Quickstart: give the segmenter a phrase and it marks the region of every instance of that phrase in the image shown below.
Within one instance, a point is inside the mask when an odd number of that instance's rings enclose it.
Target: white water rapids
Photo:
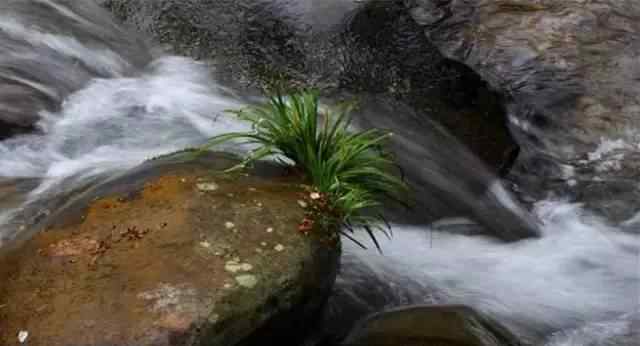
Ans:
[[[542,238],[506,244],[484,237],[433,232],[433,227],[395,225],[395,238],[383,243],[384,255],[360,249],[345,240],[344,268],[337,285],[339,290],[357,292],[357,286],[377,285],[399,296],[387,299],[380,307],[391,307],[402,303],[405,296],[410,294],[412,302],[429,301],[426,297],[437,291],[438,302],[467,304],[496,317],[524,338],[541,339],[549,346],[619,345],[610,340],[627,340],[623,345],[633,345],[640,308],[640,233],[622,232],[604,220],[591,215],[578,204],[557,200],[536,202],[534,213],[542,224]],[[127,57],[108,47],[101,46],[101,54],[92,54],[99,48],[64,32],[48,32],[45,24],[30,26],[20,22],[26,18],[17,11],[11,21],[0,20],[0,47],[12,47],[11,51],[0,51],[0,78],[8,79],[46,98],[53,94],[63,100],[59,107],[39,110],[38,133],[13,137],[0,142],[0,182],[32,180],[35,187],[16,197],[14,202],[0,210],[0,245],[21,230],[14,218],[26,206],[99,174],[121,171],[134,166],[151,157],[199,144],[212,135],[248,128],[225,114],[223,110],[240,107],[246,102],[211,79],[206,66],[186,58],[166,56],[148,62],[144,68],[136,69]],[[60,57],[52,60],[63,63],[47,65],[46,59],[41,70],[53,74],[77,73],[73,70],[60,70],[69,58],[89,71],[69,85],[67,94],[51,88],[44,77],[29,80],[28,73],[9,75],[21,60],[45,51]],[[79,25],[98,26],[78,19],[79,9],[57,7],[58,15]],[[19,2],[10,1],[3,9],[20,8]],[[9,104],[0,92],[0,111]],[[366,304],[381,304],[355,296]],[[43,7],[51,1],[33,1]]]

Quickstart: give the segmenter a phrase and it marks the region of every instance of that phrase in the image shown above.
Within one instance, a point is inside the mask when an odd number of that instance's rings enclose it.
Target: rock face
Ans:
[[[339,246],[319,234],[303,235],[296,230],[305,213],[297,202],[306,195],[295,178],[252,174],[230,177],[215,172],[234,163],[226,155],[188,163],[164,159],[155,161],[95,188],[71,202],[49,222],[46,229],[0,260],[0,345],[18,345],[19,331],[28,332],[28,344],[33,346],[110,345],[253,345],[256,340],[269,344],[290,345],[308,328],[330,293],[338,267]]]
[[[637,156],[638,137],[637,133],[640,111],[640,89],[637,84],[640,73],[640,3],[634,0],[535,0],[411,0],[408,4],[414,19],[424,27],[427,36],[448,58],[464,63],[475,71],[503,96],[508,112],[512,131],[522,148],[518,166],[520,173],[539,175],[533,181],[560,181],[563,186],[577,191],[587,189],[585,199],[601,200],[602,188],[595,186],[604,181],[620,181],[636,177],[638,169],[623,163],[624,159]],[[629,198],[639,199],[636,188],[626,187],[635,194]],[[630,216],[623,212],[612,216],[619,219]],[[620,206],[628,212],[628,207],[613,205],[605,209],[611,211]]]
[[[187,2],[176,0],[95,0],[109,10],[119,19],[149,36],[157,42],[168,45],[174,53],[189,56],[197,60],[214,61],[218,77],[228,82],[247,84],[252,83],[246,78],[263,76],[282,71],[299,71],[304,69],[303,55],[295,39],[296,27],[284,18],[284,12],[275,2],[248,0],[196,0]]]
[[[522,344],[503,327],[472,309],[462,306],[417,306],[394,310],[374,315],[361,322],[359,326],[355,328],[345,342],[346,346],[394,346],[398,345],[415,346],[429,345],[448,346],[516,346]]]

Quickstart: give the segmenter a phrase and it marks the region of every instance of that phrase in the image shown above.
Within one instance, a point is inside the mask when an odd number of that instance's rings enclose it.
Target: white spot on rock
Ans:
[[[225,228],[230,229],[231,229],[235,228],[235,224],[231,222],[226,222],[225,224]]]
[[[205,192],[207,192],[214,191],[219,189],[219,187],[216,183],[210,182],[208,183],[201,183],[197,184],[198,191],[199,190]]]
[[[225,270],[232,273],[236,273],[242,271],[242,272],[246,272],[250,271],[254,268],[251,264],[247,263],[240,263],[232,261],[228,261],[225,266]]]
[[[200,245],[205,248],[210,248],[211,246],[211,244],[207,241],[204,241],[200,242]]]
[[[29,332],[24,330],[20,330],[18,334],[18,340],[21,344],[26,342],[27,339],[29,335]]]
[[[307,208],[308,204],[305,201],[299,200],[296,202],[301,206],[299,207],[306,208]]]
[[[613,140],[601,138],[600,144],[599,145],[594,152],[588,153],[588,157],[589,161],[593,161],[602,160],[603,156],[608,154],[616,150],[625,149],[627,146],[623,139]]]
[[[266,232],[269,233],[273,233],[274,229],[272,227],[268,227],[270,228],[267,228]]]
[[[185,309],[189,307],[196,309],[196,298],[197,294],[196,290],[185,285],[175,286],[162,283],[154,290],[145,292],[138,294],[138,298],[153,302],[152,311],[157,312],[163,312],[170,311],[178,307]]]
[[[240,275],[235,278],[236,282],[242,287],[249,288],[253,288],[257,285],[258,281],[258,280],[255,275],[250,275],[246,274],[248,275]]]
[[[284,251],[285,247],[281,244],[277,244],[274,248],[275,251],[280,252]]]

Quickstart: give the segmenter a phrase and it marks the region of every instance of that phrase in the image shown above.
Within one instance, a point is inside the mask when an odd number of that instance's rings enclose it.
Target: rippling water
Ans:
[[[506,245],[487,237],[473,237],[442,232],[448,229],[470,225],[460,220],[451,220],[438,227],[395,227],[397,237],[383,244],[384,257],[349,245],[344,259],[348,266],[369,267],[372,271],[350,272],[355,278],[366,272],[372,287],[378,286],[385,306],[392,306],[403,302],[408,297],[424,297],[423,302],[452,303],[469,305],[498,318],[524,339],[539,342],[554,334],[548,345],[610,345],[635,345],[631,343],[616,343],[607,338],[622,337],[640,326],[640,240],[637,235],[622,232],[608,225],[606,221],[589,214],[580,205],[559,201],[541,201],[536,204],[535,213],[542,222],[543,236],[539,239],[532,239]],[[359,280],[346,280],[340,282],[346,290],[353,289],[350,284]]]
[[[0,3],[0,85],[0,116],[21,125],[35,119],[36,132],[0,141],[0,194],[4,183],[18,187],[0,213],[0,245],[21,230],[21,210],[101,175],[130,168],[151,157],[201,143],[209,136],[248,127],[230,118],[222,111],[246,104],[246,100],[211,79],[206,66],[186,58],[153,54],[134,34],[123,31],[95,6],[85,2],[12,0]],[[451,231],[461,227],[475,229],[480,227],[463,219],[447,219],[430,226],[408,226],[397,223],[393,240],[383,244],[384,255],[359,249],[346,240],[343,266],[329,310],[338,317],[348,304],[358,317],[365,313],[409,303],[459,303],[469,305],[497,317],[523,338],[552,346],[633,345],[633,329],[638,327],[640,287],[640,240],[637,233],[624,233],[583,209],[581,205],[560,200],[537,201],[533,213],[541,224],[541,238],[505,244],[488,237],[461,235]],[[447,157],[450,162],[417,160],[408,150],[399,154],[425,182],[458,190],[452,200],[474,197],[460,189],[460,181],[471,179],[481,171],[454,162],[461,157],[450,157],[452,142],[437,142],[421,150],[440,158]],[[491,207],[507,211],[514,208],[504,189],[483,171],[484,190],[496,192]],[[435,176],[430,173],[442,167],[445,174]],[[354,321],[336,319],[345,327]],[[457,152],[469,152],[456,147]]]

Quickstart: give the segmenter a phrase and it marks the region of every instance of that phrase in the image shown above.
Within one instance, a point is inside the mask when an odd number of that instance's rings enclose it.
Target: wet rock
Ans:
[[[417,306],[393,310],[377,314],[363,320],[351,333],[345,342],[346,346],[394,346],[398,345],[415,346],[429,345],[448,346],[509,346],[524,345],[507,330],[494,321],[474,310],[463,306]]]
[[[96,0],[123,21],[148,35],[155,41],[166,45],[175,53],[214,63],[218,77],[225,81],[250,84],[262,77],[268,78],[284,71],[300,71],[305,68],[303,60],[304,54],[296,37],[297,27],[287,17],[286,13],[275,1],[235,0],[198,0],[187,2],[175,0]]]
[[[192,161],[165,159],[153,161],[92,188],[77,197],[42,223],[45,230],[36,234],[19,247],[0,258],[0,345],[16,345],[19,331],[29,331],[28,344],[33,346],[112,345],[257,345],[259,341],[282,345],[296,344],[314,320],[331,291],[338,265],[339,247],[325,245],[319,235],[303,236],[296,230],[305,213],[295,205],[303,192],[297,178],[280,176],[279,169],[258,169],[247,176],[223,177],[218,170],[230,167],[237,161],[226,155],[216,155]],[[254,249],[266,239],[287,246],[287,251],[258,253]],[[196,185],[202,179],[210,179],[216,174],[217,190],[199,194]],[[256,198],[266,202],[262,209],[240,208],[236,202],[247,202]],[[231,233],[221,226],[230,219],[247,233]],[[266,223],[282,231],[270,234],[264,231]],[[283,325],[290,325],[293,329],[280,334]],[[258,188],[255,192],[246,191],[249,184]],[[223,247],[225,256],[215,255]],[[232,201],[227,196],[228,192],[235,195]],[[212,203],[221,206],[212,211]]]
[[[511,130],[522,149],[516,165],[518,176],[531,193],[545,191],[539,187],[545,183],[556,190],[568,186],[570,191],[579,191],[581,181],[588,183],[596,179],[622,181],[631,176],[637,178],[639,170],[627,171],[616,165],[606,165],[599,171],[593,168],[603,163],[601,159],[589,162],[604,142],[622,141],[628,145],[627,154],[637,153],[640,100],[638,81],[640,74],[640,41],[636,38],[640,30],[640,3],[634,0],[615,0],[595,1],[573,0],[506,1],[490,0],[414,0],[408,2],[410,13],[425,30],[427,36],[445,56],[469,66],[501,94],[507,108]],[[582,161],[592,172],[574,176],[568,173],[566,166],[578,168]],[[617,219],[630,217],[630,210],[626,206],[624,214]],[[630,190],[637,190],[634,184],[628,184]]]
[[[424,29],[413,20],[403,1],[361,1],[359,8],[347,17],[343,35],[344,47],[341,51],[344,56],[342,64],[341,87],[346,89],[374,93],[376,99],[383,98],[383,94],[406,103],[418,111],[418,119],[427,117],[441,124],[496,172],[508,171],[509,167],[506,157],[515,145],[506,125],[505,112],[498,97],[476,73],[466,66],[443,56],[424,34]],[[416,124],[413,128],[420,131],[426,124]],[[391,119],[402,116],[393,111]]]

